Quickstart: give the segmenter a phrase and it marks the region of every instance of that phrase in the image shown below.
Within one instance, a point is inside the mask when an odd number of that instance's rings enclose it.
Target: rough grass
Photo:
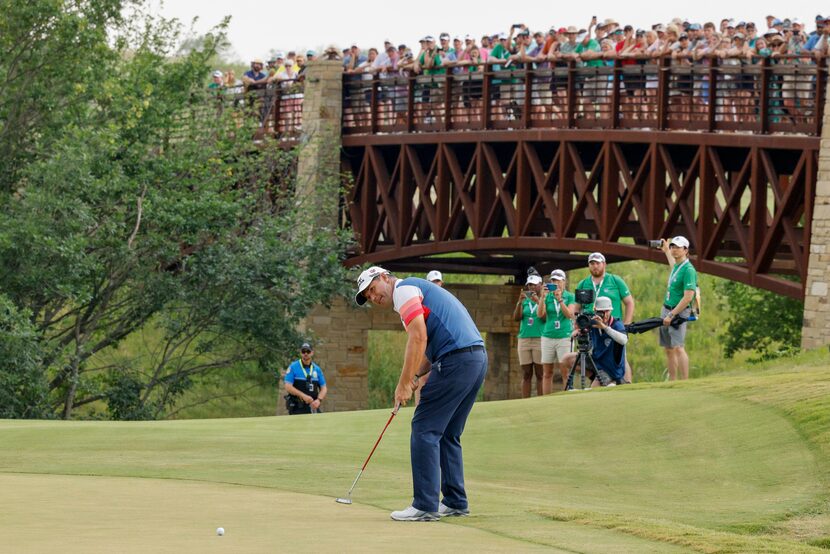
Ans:
[[[506,551],[520,551],[544,546],[565,551],[594,552],[819,552],[828,542],[830,459],[830,357],[824,349],[783,363],[680,383],[640,384],[616,389],[480,404],[475,407],[464,436],[467,484],[474,516],[453,523],[482,531],[456,547],[465,551],[484,549],[488,536],[512,540]],[[155,478],[234,484],[277,493],[304,492],[328,497],[328,502],[313,503],[326,542],[335,529],[345,545],[363,535],[366,512],[353,521],[353,512],[329,500],[344,493],[388,416],[387,410],[292,417],[126,423],[102,422],[0,422],[0,473],[58,474]],[[392,424],[354,494],[355,502],[372,510],[368,520],[386,521],[388,511],[402,507],[409,501],[408,422],[413,410],[404,409]],[[397,542],[395,525],[375,529],[382,543],[406,551],[442,547],[427,526],[417,543]],[[38,511],[42,530],[55,529],[49,514],[71,509],[71,497],[62,504],[57,493],[49,511]],[[250,511],[272,511],[269,501],[252,494]],[[79,518],[75,524],[95,525],[95,512]],[[113,508],[105,494],[98,503],[102,512]]]

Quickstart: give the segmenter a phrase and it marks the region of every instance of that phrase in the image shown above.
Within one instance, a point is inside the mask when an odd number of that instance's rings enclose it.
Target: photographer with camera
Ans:
[[[689,242],[684,236],[676,236],[668,241],[663,239],[661,243],[661,248],[666,255],[671,269],[662,311],[663,325],[659,330],[659,336],[660,346],[665,348],[669,376],[669,380],[688,379],[689,363],[688,355],[685,350],[685,338],[687,327],[686,321],[676,326],[670,325],[674,317],[678,316],[688,319],[696,296],[697,286],[697,272],[688,259],[688,252]]]
[[[571,349],[570,337],[573,329],[574,304],[575,300],[573,293],[566,290],[566,276],[564,271],[559,268],[551,272],[551,281],[542,290],[542,299],[538,308],[538,314],[545,319],[541,340],[543,375],[543,394],[550,394],[553,389],[553,372],[558,369],[562,376],[562,385],[564,390],[566,385],[569,369],[563,362]]]
[[[586,343],[586,337],[590,339],[591,351],[589,355],[594,375],[592,386],[614,386],[626,383],[625,376],[625,346],[629,340],[623,323],[612,315],[613,307],[611,299],[601,295],[593,302],[594,314],[582,313],[577,316],[576,321],[578,330],[577,339],[578,343]],[[577,352],[566,355],[564,364],[574,364],[581,352]],[[569,377],[566,387],[570,388],[571,382]],[[585,350],[584,346],[580,344],[580,351]]]
[[[541,350],[541,340],[544,318],[539,316],[537,312],[541,298],[542,278],[537,272],[527,274],[526,289],[522,290],[513,313],[513,320],[521,322],[518,337],[518,357],[522,372],[522,398],[528,398],[531,394],[532,376],[536,375],[536,383],[537,397],[543,394],[543,380]]]
[[[634,299],[625,281],[617,275],[606,272],[606,260],[603,254],[595,251],[588,256],[588,264],[591,275],[577,284],[576,290],[592,290],[595,299],[603,296],[609,298],[612,303],[612,314],[615,319],[621,320],[624,325],[632,323],[634,318],[635,306]],[[625,363],[625,382],[632,382],[632,372],[630,364],[626,358]],[[593,309],[591,304],[581,304],[577,301],[576,307],[578,312],[585,311],[589,312]]]

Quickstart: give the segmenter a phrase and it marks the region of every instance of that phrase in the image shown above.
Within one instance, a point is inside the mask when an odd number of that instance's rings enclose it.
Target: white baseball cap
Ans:
[[[675,245],[681,247],[688,248],[690,244],[688,240],[685,237],[681,236],[676,236],[670,240],[670,245],[674,244]]]
[[[443,281],[442,273],[441,272],[436,270],[432,270],[427,274],[426,279],[431,282],[436,281],[436,280]]]
[[[542,282],[542,277],[536,274],[532,274],[527,277],[527,282],[525,283],[534,285],[543,283]]]
[[[613,309],[612,302],[610,298],[605,296],[600,296],[596,298],[593,307],[595,311],[605,311]]]
[[[361,306],[365,304],[367,300],[363,294],[363,292],[371,283],[375,278],[383,274],[389,274],[390,272],[378,266],[373,266],[363,271],[357,279],[357,291],[355,295],[355,302]]]
[[[562,281],[566,280],[566,275],[564,271],[560,269],[556,269],[551,272],[550,276],[552,280],[558,280]]]
[[[595,253],[591,253],[588,257],[588,262],[590,263],[592,261],[596,261],[604,263],[606,262],[606,260],[603,254],[598,252],[593,252]]]

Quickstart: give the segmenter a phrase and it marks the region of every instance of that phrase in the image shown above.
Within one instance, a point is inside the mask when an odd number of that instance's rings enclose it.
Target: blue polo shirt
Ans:
[[[261,71],[255,74],[253,70],[249,70],[244,73],[244,76],[248,77],[255,81],[258,81],[266,78],[267,74],[266,73]]]
[[[453,350],[479,345],[483,346],[484,342],[476,326],[464,305],[453,295],[443,288],[421,278],[411,277],[396,282],[393,297],[394,308],[401,316],[405,328],[409,322],[411,313],[416,315],[423,313],[425,320],[428,340],[425,355],[428,360],[434,362]],[[418,304],[424,309],[422,313],[419,308]]]
[[[322,370],[317,364],[312,361],[310,368],[302,366],[301,360],[298,359],[290,364],[284,378],[284,383],[294,385],[296,381],[301,381],[304,386],[310,377],[312,382],[317,384],[321,387],[326,386],[326,382]],[[300,389],[305,393],[306,391],[304,387]]]

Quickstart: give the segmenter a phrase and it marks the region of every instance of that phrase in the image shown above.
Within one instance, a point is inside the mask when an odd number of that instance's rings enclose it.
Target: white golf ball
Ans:
[[[219,536],[223,536],[225,532],[224,528],[222,527],[218,527],[216,530],[217,535]]]

